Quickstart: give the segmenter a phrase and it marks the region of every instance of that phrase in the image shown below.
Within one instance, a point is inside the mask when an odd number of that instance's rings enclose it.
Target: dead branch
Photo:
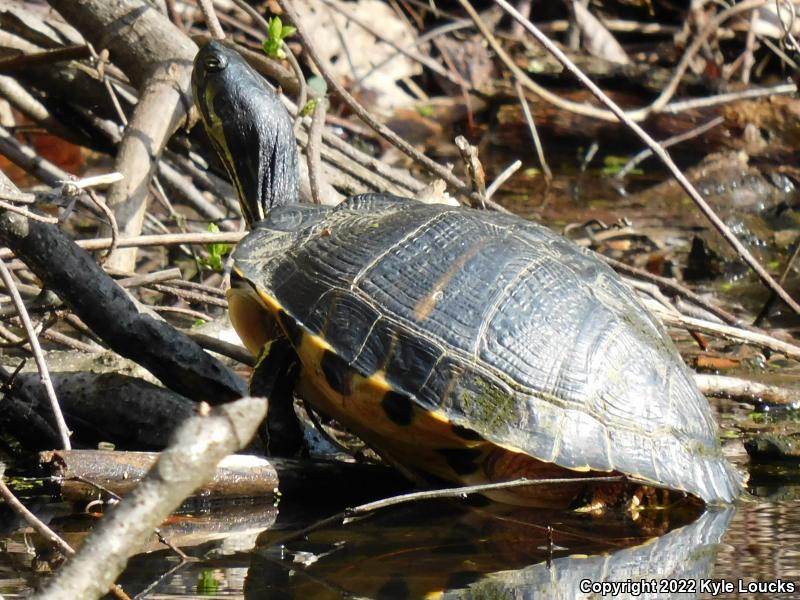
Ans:
[[[37,274],[47,287],[56,293],[88,326],[117,352],[138,362],[150,370],[170,388],[188,397],[216,404],[240,396],[244,388],[243,381],[187,337],[170,326],[141,311],[122,288],[109,277],[88,253],[78,247],[55,226],[28,220],[18,215],[7,212],[0,214],[0,239]]]
[[[735,377],[705,374],[694,374],[694,380],[703,394],[714,397],[725,397],[758,405],[765,404],[797,405],[800,400],[800,391],[788,388]]]
[[[128,448],[160,450],[165,447],[172,432],[187,418],[194,414],[196,403],[171,391],[138,378],[115,373],[96,373],[77,371],[52,373],[52,380],[63,410],[72,427],[75,444],[79,446],[95,446],[102,441],[109,442],[120,448]],[[15,403],[4,409],[2,416],[4,430],[17,436],[17,441],[27,450],[45,450],[54,448],[58,442],[57,429],[39,427],[37,419],[42,418],[49,421],[52,412],[36,375],[23,372],[5,384],[9,386],[6,397]],[[29,422],[36,428],[33,432]]]
[[[124,175],[124,179],[112,187],[107,202],[114,213],[122,235],[127,237],[138,235],[141,231],[149,182],[155,170],[157,160],[170,136],[185,119],[191,103],[190,80],[192,61],[197,49],[195,44],[163,15],[144,0],[127,0],[116,3],[94,0],[75,2],[68,0],[53,0],[49,3],[70,23],[98,48],[109,48],[117,63],[140,89],[140,97],[119,148],[115,169]],[[135,250],[111,256],[109,264],[130,271],[135,267]]]
[[[196,488],[211,477],[221,459],[246,445],[265,416],[267,407],[264,399],[244,398],[218,408],[209,414],[190,419],[177,431],[170,447],[165,451],[140,485],[95,527],[78,552],[48,582],[44,590],[37,596],[38,600],[54,600],[66,597],[77,598],[100,598],[124,569],[128,559],[163,520]]]

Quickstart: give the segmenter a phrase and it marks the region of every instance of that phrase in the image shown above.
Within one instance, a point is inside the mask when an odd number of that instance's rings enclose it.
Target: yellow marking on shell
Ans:
[[[440,411],[430,411],[429,413],[432,418],[444,423],[450,423],[450,420],[444,412]]]
[[[304,336],[304,345],[306,339],[318,349],[321,351],[335,351],[331,345],[325,340],[319,336],[311,334],[307,334],[309,335]]]
[[[444,592],[440,591],[434,591],[428,593],[424,595],[425,600],[439,600],[444,596]]]
[[[414,417],[409,425],[400,425],[391,420],[381,403],[386,394],[397,389],[382,370],[365,376],[354,371],[349,393],[341,394],[331,388],[321,368],[323,353],[332,348],[326,341],[315,335],[307,335],[302,340],[298,353],[304,370],[300,379],[299,390],[301,396],[323,412],[335,418],[392,462],[397,462],[415,471],[429,473],[448,480],[454,480],[454,475],[444,456],[436,452],[437,449],[491,446],[486,442],[462,440],[452,431],[449,419],[442,413],[433,413],[414,406]]]
[[[257,290],[259,296],[263,301],[268,309],[276,314],[281,310],[285,310],[278,300],[261,289]]]
[[[443,296],[444,290],[455,275],[462,270],[465,264],[478,253],[479,250],[484,247],[485,243],[481,242],[473,245],[452,264],[435,283],[432,287],[430,293],[420,300],[414,308],[416,320],[421,322],[428,318],[435,308],[437,303]]]
[[[392,390],[393,386],[387,381],[385,371],[377,371],[365,379],[369,385],[377,390],[383,391],[385,393]]]

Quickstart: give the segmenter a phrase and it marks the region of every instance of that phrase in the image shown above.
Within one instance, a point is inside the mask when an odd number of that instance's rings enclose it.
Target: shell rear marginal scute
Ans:
[[[735,498],[739,478],[721,456],[710,411],[668,337],[615,273],[594,256],[541,227],[509,216],[452,208],[404,203],[395,208],[381,200],[374,212],[360,210],[364,199],[335,208],[303,230],[273,233],[276,239],[262,241],[262,247],[236,253],[250,263],[251,279],[268,289],[303,328],[326,340],[340,359],[365,377],[381,370],[392,388],[425,410],[442,412],[454,426],[463,427],[492,442],[572,469],[615,470],[693,493],[709,501]]]

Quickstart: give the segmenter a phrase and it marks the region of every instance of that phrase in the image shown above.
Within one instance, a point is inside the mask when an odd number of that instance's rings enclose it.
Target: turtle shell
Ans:
[[[741,477],[722,456],[709,406],[667,335],[622,280],[593,254],[538,225],[510,215],[417,202],[380,195],[355,196],[334,208],[294,205],[275,208],[239,246],[235,254],[237,274],[247,282],[296,348],[304,369],[303,386],[310,401],[340,420],[394,462],[452,480],[481,481],[498,449],[513,456],[531,457],[541,464],[583,473],[618,472],[692,494],[708,502],[730,502],[740,494]]]

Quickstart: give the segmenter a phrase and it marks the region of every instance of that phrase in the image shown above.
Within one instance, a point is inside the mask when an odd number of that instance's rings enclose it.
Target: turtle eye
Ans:
[[[226,57],[219,55],[210,55],[205,58],[205,67],[206,71],[213,72],[217,72],[223,70],[227,65],[227,61]]]

